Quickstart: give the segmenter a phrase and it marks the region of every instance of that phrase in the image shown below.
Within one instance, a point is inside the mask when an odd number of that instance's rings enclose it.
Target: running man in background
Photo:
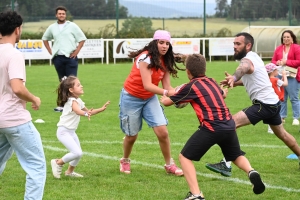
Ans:
[[[263,61],[252,49],[254,42],[253,37],[248,33],[243,32],[237,34],[234,41],[234,59],[240,60],[240,63],[233,75],[225,72],[226,78],[221,83],[222,85],[230,87],[239,86],[244,86],[252,102],[252,105],[233,115],[234,120],[237,128],[251,124],[254,125],[261,121],[265,124],[269,124],[275,135],[287,145],[297,156],[300,161],[300,148],[295,138],[284,129],[281,118],[280,113],[281,104],[277,94],[275,92],[270,81]],[[231,176],[231,162],[227,162],[225,158],[221,162],[214,164],[206,164],[207,168],[224,176]]]

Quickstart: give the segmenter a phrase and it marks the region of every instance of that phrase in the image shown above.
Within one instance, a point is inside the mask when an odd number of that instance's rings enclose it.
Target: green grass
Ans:
[[[203,34],[203,19],[165,19],[164,21],[161,19],[152,19],[152,28],[155,29],[163,28],[166,30],[170,31],[172,35],[177,35],[179,36],[185,34],[192,36],[197,33],[198,34]],[[216,34],[219,30],[223,28],[227,28],[232,31],[233,36],[245,28],[249,26],[249,22],[241,20],[234,20],[230,21],[223,18],[206,18],[206,34]],[[94,34],[97,33],[108,24],[116,24],[116,20],[76,20],[75,18],[74,22],[84,31],[89,32]],[[38,22],[28,22],[24,23],[23,28],[24,32],[33,32],[45,31],[47,27],[51,24],[55,22],[55,18],[52,20],[45,20]],[[288,26],[288,21],[283,21],[265,20],[263,21],[258,21],[250,22],[250,26]],[[119,19],[119,30],[121,30],[124,19]]]
[[[27,106],[32,115],[33,121],[37,119],[43,119],[46,124],[35,124],[41,135],[43,142],[47,163],[47,178],[44,195],[44,200],[63,199],[70,200],[135,199],[151,200],[156,199],[182,199],[188,191],[188,187],[184,178],[167,175],[163,168],[164,163],[156,137],[152,130],[145,124],[133,149],[131,157],[132,161],[132,171],[130,175],[120,174],[119,169],[119,159],[122,155],[122,142],[123,134],[119,127],[118,110],[119,93],[123,83],[131,68],[131,63],[105,65],[99,64],[92,64],[80,65],[78,76],[84,87],[85,94],[82,98],[88,108],[101,106],[109,99],[111,103],[105,112],[92,117],[90,122],[82,116],[77,132],[84,154],[76,170],[85,176],[81,179],[63,177],[56,180],[52,175],[50,163],[50,159],[62,157],[66,153],[66,149],[56,138],[56,125],[59,119],[60,113],[52,112],[55,105],[56,96],[54,92],[58,83],[54,66],[35,66],[27,67],[27,81],[26,85],[30,91],[41,98],[42,104],[39,111],[33,111],[28,104]],[[267,186],[266,191],[261,195],[254,195],[248,179],[244,172],[233,166],[233,176],[228,178],[214,173],[205,168],[205,163],[219,161],[222,157],[219,147],[215,146],[202,158],[200,162],[195,162],[199,184],[207,199],[213,200],[228,199],[255,200],[298,200],[300,192],[298,161],[285,159],[292,152],[275,136],[267,133],[267,126],[259,122],[255,127],[251,125],[237,129],[241,145],[253,167],[258,170]],[[164,109],[169,122],[168,129],[170,134],[172,155],[179,166],[178,154],[189,137],[197,128],[199,124],[191,105],[180,110],[172,106]],[[22,199],[24,192],[25,174],[14,155],[8,162],[4,172],[0,177],[0,189],[1,199],[6,200]],[[226,101],[230,110],[233,114],[250,105],[250,101],[243,87],[239,87],[229,91]],[[207,62],[207,75],[219,81],[224,78],[224,71],[233,72],[237,66],[237,62]],[[286,121],[285,128],[299,140],[299,127],[291,126],[292,120],[290,109],[289,116]],[[179,72],[179,79],[172,79],[172,85],[175,86],[188,81],[184,72]]]

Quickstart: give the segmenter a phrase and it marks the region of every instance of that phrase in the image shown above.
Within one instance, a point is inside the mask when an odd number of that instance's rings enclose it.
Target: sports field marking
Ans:
[[[102,140],[98,141],[85,141],[87,140],[80,141],[80,143],[85,144],[123,144],[123,141],[121,137],[120,140],[121,141],[106,141]],[[279,148],[279,149],[283,148],[287,148],[287,146],[283,145],[262,145],[244,144],[240,144],[241,147],[247,147],[264,148]],[[156,145],[159,143],[157,142],[140,141],[136,141],[135,144],[136,145]],[[171,145],[174,146],[182,146],[182,147],[186,144],[184,143],[180,143],[172,142]],[[59,141],[43,140],[44,143],[56,143]]]
[[[197,175],[205,177],[223,180],[241,184],[251,185],[249,181],[248,180],[246,181],[238,178],[234,178],[224,177],[206,173],[203,173],[197,172]],[[112,160],[118,162],[120,158],[115,156],[110,156],[102,154],[98,154],[89,152],[83,152],[83,154],[89,156],[97,158],[100,158],[108,160]],[[287,192],[293,192],[300,193],[300,189],[290,188],[282,186],[278,186],[267,184],[265,182],[266,187],[272,189],[283,190]],[[164,167],[163,166],[150,163],[143,162],[132,160],[131,159],[131,163],[134,164],[150,167],[158,169],[164,169]],[[49,150],[63,152],[67,152],[67,150],[65,149],[47,145],[43,145],[44,148]],[[45,141],[43,140],[44,143],[56,143],[59,141]],[[86,142],[92,143],[96,143],[93,141],[94,142],[84,141],[80,142],[82,143]],[[111,144],[111,142],[106,141],[106,143]],[[117,143],[121,143],[123,142],[119,142]],[[154,143],[152,144],[156,144],[158,143]]]

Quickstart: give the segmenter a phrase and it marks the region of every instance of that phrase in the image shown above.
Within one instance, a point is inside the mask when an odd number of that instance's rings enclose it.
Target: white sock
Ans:
[[[231,166],[231,161],[226,161],[226,159],[224,157],[223,160],[226,164],[226,165],[229,169]]]

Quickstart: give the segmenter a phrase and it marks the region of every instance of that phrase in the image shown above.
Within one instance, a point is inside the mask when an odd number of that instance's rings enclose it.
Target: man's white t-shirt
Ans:
[[[21,79],[25,86],[26,79],[26,75],[24,58],[22,53],[16,49],[13,45],[9,43],[0,44],[0,128],[5,128],[17,126],[28,122],[32,120],[30,113],[26,109],[26,102],[22,100],[13,92],[10,84],[10,80],[15,79]]]

